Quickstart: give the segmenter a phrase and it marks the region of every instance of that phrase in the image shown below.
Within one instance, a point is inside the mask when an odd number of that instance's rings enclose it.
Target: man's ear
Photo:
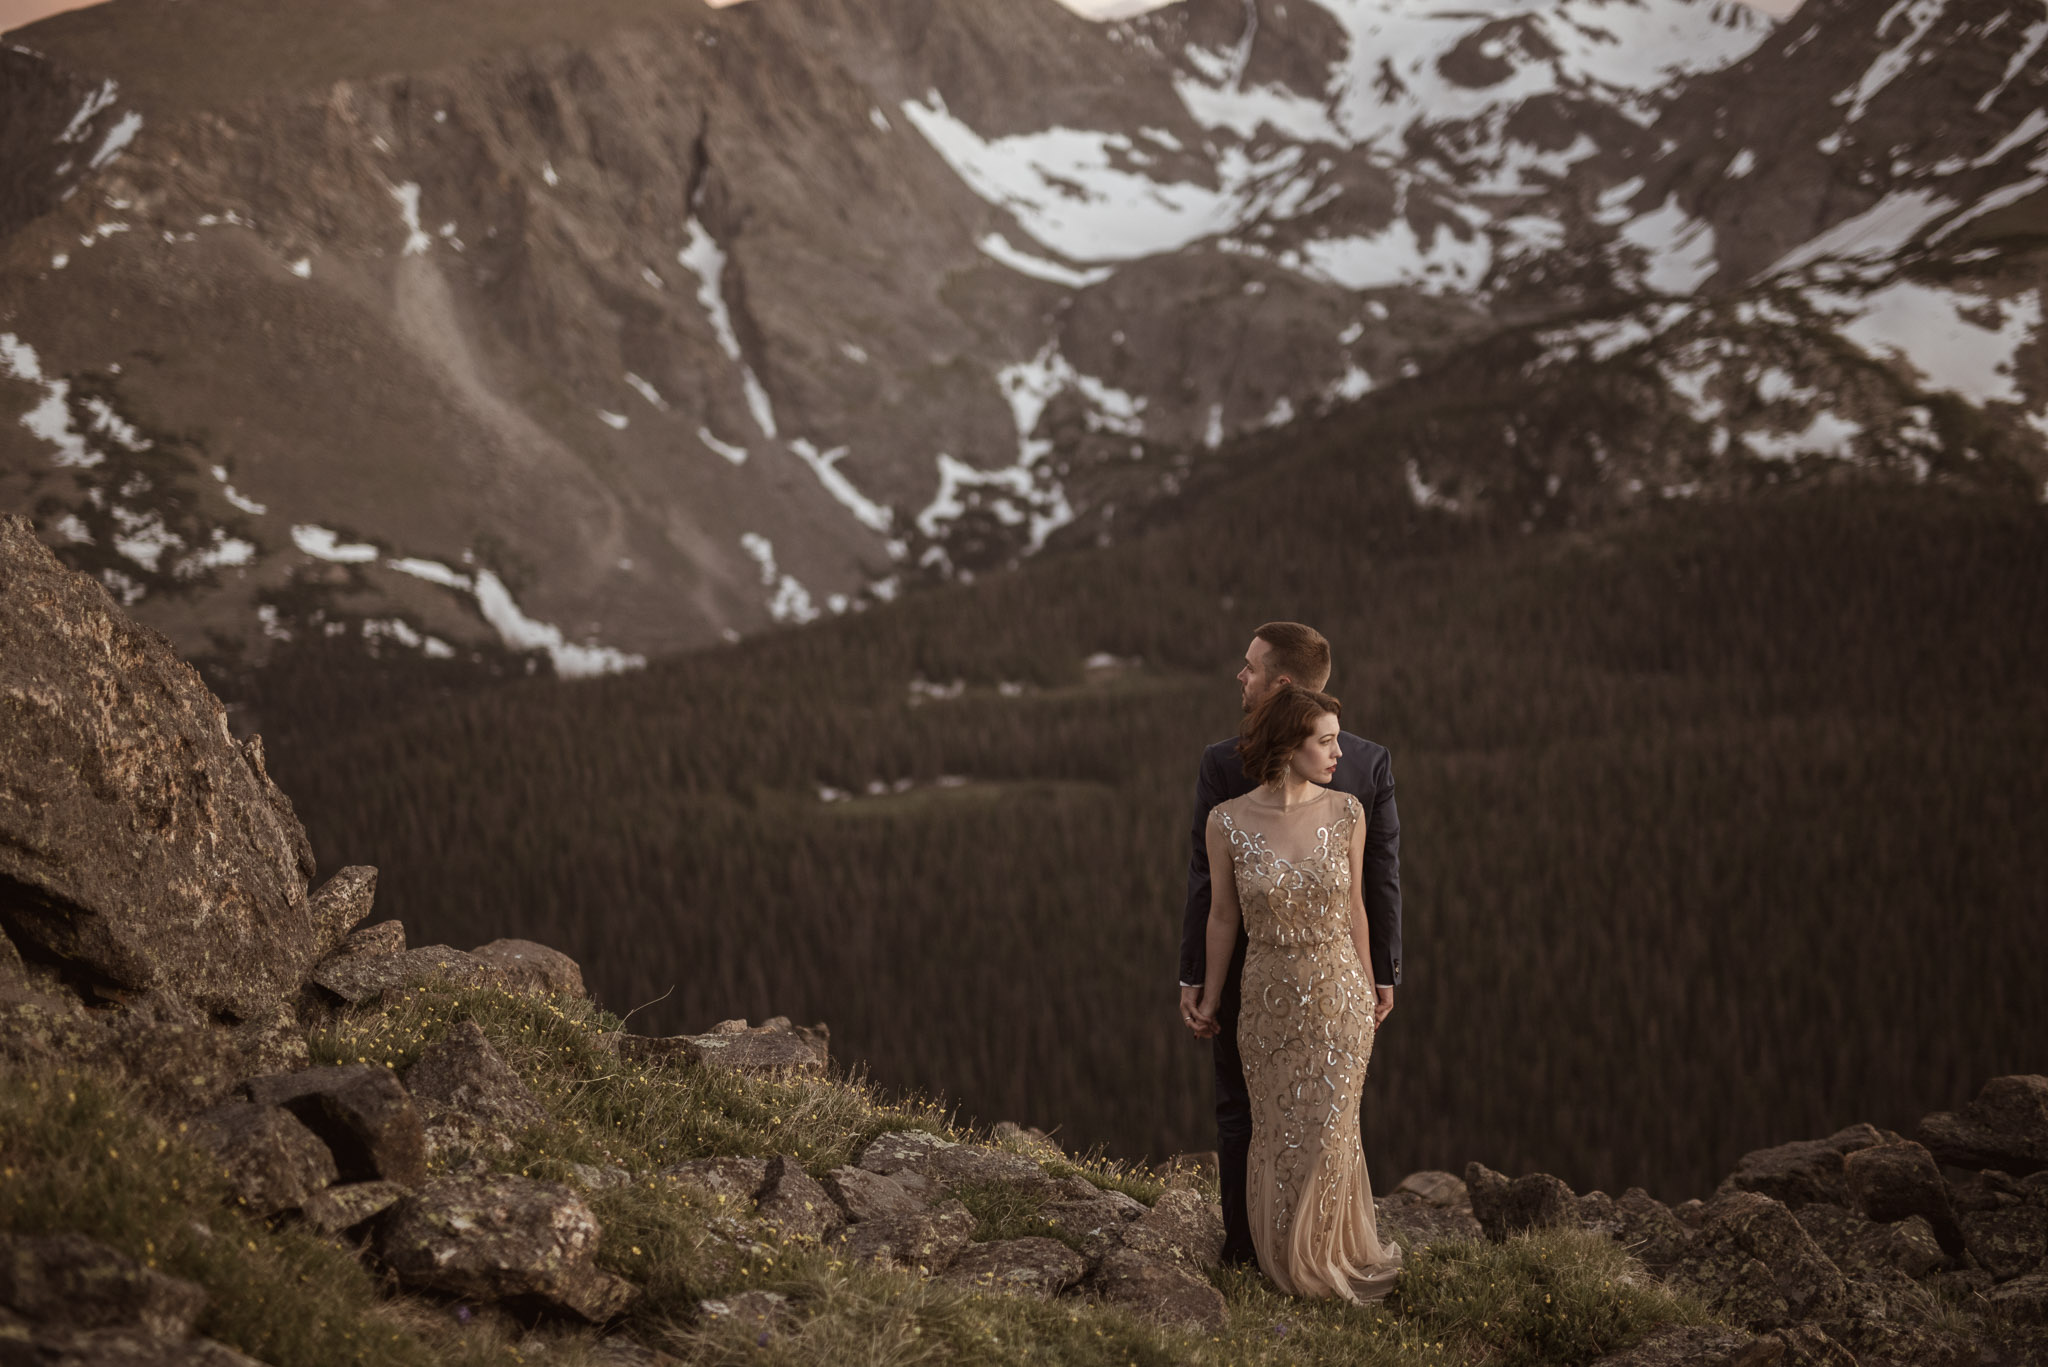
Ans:
[[[1294,681],[1291,676],[1283,674],[1284,675],[1277,676],[1273,682],[1272,687],[1276,691],[1280,688],[1293,683]]]

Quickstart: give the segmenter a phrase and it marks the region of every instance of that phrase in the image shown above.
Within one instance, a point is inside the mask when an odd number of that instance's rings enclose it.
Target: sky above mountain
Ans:
[[[52,14],[85,6],[94,0],[11,0],[0,0],[0,32],[10,31]],[[1102,18],[1118,18],[1160,7],[1172,0],[1061,0],[1070,7],[1081,14]],[[1797,8],[1800,0],[1745,0],[1756,7],[1781,17]],[[740,0],[706,0],[715,5],[738,3]]]

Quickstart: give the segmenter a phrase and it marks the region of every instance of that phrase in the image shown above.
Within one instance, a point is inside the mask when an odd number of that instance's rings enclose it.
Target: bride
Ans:
[[[1205,978],[1196,1016],[1196,1033],[1213,1037],[1240,921],[1248,937],[1237,1036],[1252,1103],[1252,1137],[1247,1167],[1247,1204],[1254,1247],[1262,1270],[1285,1293],[1369,1301],[1391,1292],[1402,1264],[1400,1247],[1379,1238],[1360,1132],[1360,1102],[1376,1024],[1367,919],[1360,888],[1367,819],[1357,798],[1322,785],[1337,771],[1340,703],[1331,695],[1286,683],[1245,719],[1238,745],[1246,776],[1260,785],[1211,809],[1205,834],[1210,868],[1234,874],[1212,879]]]

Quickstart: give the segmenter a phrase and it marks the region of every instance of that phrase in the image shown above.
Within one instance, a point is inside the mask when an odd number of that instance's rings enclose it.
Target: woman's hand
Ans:
[[[1375,985],[1375,1029],[1381,1026],[1394,1009],[1394,988],[1386,985]]]
[[[1187,1023],[1197,1039],[1213,1038],[1220,1033],[1220,1024],[1216,1018],[1217,1006],[1198,1004],[1189,1012]]]

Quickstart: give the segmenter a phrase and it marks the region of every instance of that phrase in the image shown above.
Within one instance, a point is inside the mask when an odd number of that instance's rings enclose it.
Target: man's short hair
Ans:
[[[1312,690],[1322,690],[1327,686],[1332,670],[1332,653],[1328,640],[1313,628],[1294,622],[1272,622],[1259,626],[1254,638],[1266,641],[1272,653],[1268,674],[1275,676],[1284,675],[1303,687]]]

